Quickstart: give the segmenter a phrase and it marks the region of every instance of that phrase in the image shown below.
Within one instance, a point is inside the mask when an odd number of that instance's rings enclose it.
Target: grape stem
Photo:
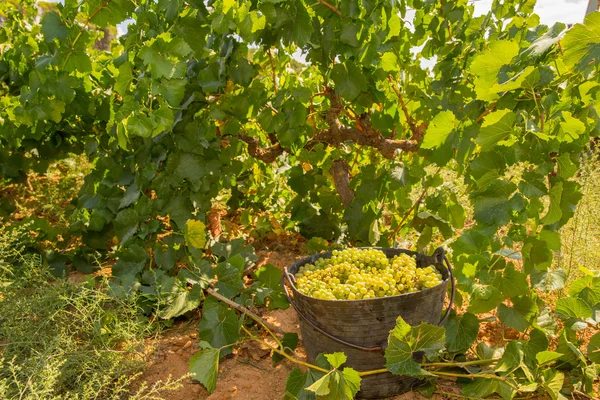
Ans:
[[[425,363],[419,364],[423,367],[432,367],[436,368],[447,367],[461,367],[473,365],[484,365],[493,364],[501,360],[499,359],[488,359],[484,360],[475,360],[463,362],[447,362]]]
[[[260,338],[254,335],[244,326],[241,326],[242,330],[249,335],[251,339],[267,347],[276,353],[279,354],[295,364],[301,365],[311,369],[326,373],[329,373],[330,371],[312,364],[301,361],[296,358],[289,355],[289,354],[282,350],[273,346]]]

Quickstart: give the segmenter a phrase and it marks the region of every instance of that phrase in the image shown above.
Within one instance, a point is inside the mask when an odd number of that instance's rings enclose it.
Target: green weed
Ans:
[[[161,393],[179,386],[180,380],[170,380],[158,383],[153,386],[142,385],[136,393],[129,393],[130,386],[145,365],[146,355],[144,344],[145,337],[156,332],[157,327],[140,314],[135,298],[120,300],[109,295],[107,281],[90,279],[85,284],[75,284],[64,281],[53,281],[47,268],[43,267],[41,258],[38,254],[27,253],[19,242],[22,231],[0,228],[0,291],[0,399],[159,399]]]

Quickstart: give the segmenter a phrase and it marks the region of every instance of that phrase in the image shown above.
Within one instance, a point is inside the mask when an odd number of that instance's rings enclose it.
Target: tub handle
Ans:
[[[304,314],[300,311],[290,295],[285,282],[286,278],[290,284],[296,283],[293,275],[290,275],[287,267],[284,267],[281,282],[283,289],[288,301],[300,317],[307,322],[317,331],[327,337],[339,343],[349,347],[364,351],[382,351],[387,347],[387,343],[382,344],[381,346],[367,347],[351,343],[344,340],[323,330]],[[449,273],[449,277],[451,284],[451,294],[449,304],[444,315],[439,322],[438,326],[442,325],[448,317],[451,311],[453,305],[455,294],[455,283],[451,266],[443,248],[439,248],[434,251],[433,257],[441,264],[445,263]]]
[[[446,255],[443,252],[443,259],[445,263],[449,273],[450,282],[451,286],[451,291],[449,303],[448,307],[444,315],[439,322],[438,325],[439,326],[443,325],[446,320],[449,316],[451,312],[453,305],[455,296],[456,286],[451,265]]]

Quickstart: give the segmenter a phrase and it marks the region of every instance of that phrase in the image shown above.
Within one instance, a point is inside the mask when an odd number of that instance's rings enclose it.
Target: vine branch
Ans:
[[[478,123],[487,115],[496,107],[496,103],[492,103],[489,107],[488,106],[481,115],[476,119],[476,123]]]
[[[429,187],[425,185],[420,195],[410,208],[406,211],[397,227],[396,228],[388,238],[388,240],[395,238],[395,237],[412,211],[418,206],[423,199]],[[433,175],[438,175],[441,170],[442,167],[440,166]]]
[[[317,0],[317,1],[331,10],[337,14],[343,19],[343,16],[341,12],[334,6],[330,4],[324,0]]]
[[[247,315],[256,322],[263,326],[274,338],[273,332],[281,334],[285,333],[279,328],[268,323],[245,307],[223,296],[211,288],[206,289],[207,293],[230,306],[243,314]],[[275,337],[277,341],[278,339]]]
[[[400,151],[413,152],[417,150],[425,132],[426,123],[415,129],[418,134],[413,134],[412,139],[393,139],[384,137],[380,132],[372,127],[369,114],[362,114],[355,118],[355,127],[345,126],[340,122],[339,117],[344,108],[340,98],[331,91],[327,91],[331,96],[331,105],[326,114],[327,129],[323,129],[316,133],[313,138],[307,142],[304,148],[310,151],[320,142],[330,146],[338,146],[347,141],[353,142],[360,146],[372,147],[378,150],[382,156],[388,159],[394,159]],[[248,144],[248,151],[251,156],[267,163],[273,162],[279,155],[289,151],[276,142],[276,137],[271,134],[271,140],[276,143],[270,147],[260,147],[258,138],[238,133],[238,138]]]

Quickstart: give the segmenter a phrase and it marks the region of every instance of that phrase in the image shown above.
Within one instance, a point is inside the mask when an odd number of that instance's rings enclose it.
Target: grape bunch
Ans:
[[[417,268],[415,258],[405,254],[401,254],[389,260],[381,250],[371,249],[360,249],[350,248],[341,251],[333,250],[331,258],[321,258],[316,260],[314,264],[307,264],[301,267],[296,275],[296,286],[299,292],[316,298],[328,300],[349,300],[366,299],[396,295],[414,292],[439,285],[442,281],[442,276],[435,267]]]

